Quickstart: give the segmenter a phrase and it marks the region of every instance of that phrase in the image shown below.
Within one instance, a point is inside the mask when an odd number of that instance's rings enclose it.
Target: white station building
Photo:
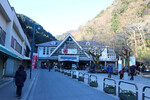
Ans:
[[[75,66],[77,66],[80,68],[78,69],[83,69],[84,65],[89,66],[92,64],[92,57],[82,50],[82,49],[86,49],[87,46],[86,45],[90,43],[93,45],[91,46],[100,46],[100,44],[98,42],[76,41],[71,34],[68,34],[65,38],[64,40],[60,41],[52,41],[39,44],[35,45],[38,46],[38,66],[40,66],[40,67],[45,63],[49,62],[53,64],[56,63],[60,68],[63,65],[64,68],[68,68],[69,69]],[[100,59],[100,66],[105,69],[107,65],[112,65],[114,69],[117,69],[117,61],[116,54],[112,48],[105,47],[105,48],[101,54]]]

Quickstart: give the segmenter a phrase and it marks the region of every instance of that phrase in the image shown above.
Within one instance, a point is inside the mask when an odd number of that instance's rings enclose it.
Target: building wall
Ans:
[[[19,58],[19,59],[17,59],[13,58],[12,58],[7,55],[8,59],[6,61],[6,65],[4,73],[4,75],[9,76],[15,75],[14,74],[18,68],[21,63],[22,65],[22,61],[25,57],[23,51],[24,53],[24,48],[25,50],[27,45],[30,50],[31,50],[31,48],[28,40],[25,34],[24,33],[22,28],[16,15],[16,13],[13,7],[11,7],[8,1],[9,0],[0,0],[0,25],[5,32],[6,32],[5,43],[4,47],[9,50],[13,53],[17,55],[18,55]],[[21,54],[11,47],[11,41],[12,35],[22,47],[22,52]],[[3,74],[3,70],[2,69],[4,65],[3,66],[4,61],[0,55],[0,76],[1,78]],[[20,59],[21,58],[21,60],[18,60]],[[1,56],[1,52],[0,54]]]
[[[0,12],[0,25],[5,32],[7,28],[7,23],[5,19],[4,18]]]
[[[0,54],[0,78],[2,78],[3,70],[3,58]]]

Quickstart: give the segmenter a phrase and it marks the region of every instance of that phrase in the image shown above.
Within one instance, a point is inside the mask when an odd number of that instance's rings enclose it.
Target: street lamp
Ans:
[[[30,80],[32,76],[32,66],[33,56],[34,46],[34,42],[35,30],[36,25],[34,23],[33,34],[32,44],[31,53],[31,59],[30,72]],[[40,27],[38,25],[38,30],[40,30]]]

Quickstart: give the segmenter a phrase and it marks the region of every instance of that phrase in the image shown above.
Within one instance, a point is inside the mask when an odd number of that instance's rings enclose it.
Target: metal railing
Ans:
[[[145,91],[148,87],[150,90],[150,86],[145,86],[144,88],[143,86],[142,96],[142,100],[145,100],[145,98],[150,99],[150,97],[146,96],[145,95]]]
[[[138,88],[136,84],[123,81],[119,81],[118,86],[118,97],[120,93],[120,84],[122,83],[129,84],[135,86],[136,91],[135,95],[136,93],[136,100],[138,100]]]
[[[84,79],[86,79],[85,75],[86,76],[88,76],[87,80],[88,78],[88,85],[90,83],[89,78],[89,74],[85,73],[84,73],[83,77],[84,75]]]
[[[105,80],[110,80],[114,82],[114,91],[115,89],[114,95],[116,95],[116,81],[113,79],[108,78],[104,78],[103,81],[103,90],[104,92],[105,84]]]
[[[91,78],[94,77],[95,77],[95,82],[97,82],[97,76],[93,75],[90,75],[89,78],[89,82],[91,82]]]

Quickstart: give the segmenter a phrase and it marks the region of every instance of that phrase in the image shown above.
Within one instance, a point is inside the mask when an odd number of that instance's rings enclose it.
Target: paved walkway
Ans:
[[[112,96],[105,93],[101,91],[99,91],[81,82],[79,82],[75,79],[72,79],[72,78],[65,75],[61,73],[52,71],[50,72],[46,71],[48,70],[43,70],[41,69],[38,77],[35,83],[36,83],[33,88],[28,99],[29,100],[105,100],[118,100],[118,98]]]
[[[0,100],[16,100],[17,99],[16,96],[16,86],[14,80],[13,82],[13,78],[4,78],[0,80]],[[29,70],[27,70],[27,80],[25,82],[22,92],[22,100],[26,100],[27,97],[32,87],[34,81],[37,75],[38,71],[37,69],[36,69],[32,71],[32,79],[29,78]]]
[[[123,81],[131,83],[136,84],[138,88],[138,100],[142,100],[142,90],[144,86],[149,86],[150,88],[150,78],[147,78],[140,75],[134,76],[134,80],[130,80],[130,77],[132,76],[125,76],[127,77],[121,80],[119,75],[112,75],[112,79],[114,79],[116,81],[117,85],[116,84],[117,90],[117,94],[118,92],[118,85],[119,81]],[[97,76],[98,80],[98,84],[99,86],[95,89],[102,91],[103,91],[103,79],[108,77],[108,74],[98,73],[87,73],[87,71],[77,71],[76,75],[77,73],[78,75],[78,72],[86,73],[90,75],[94,75]],[[136,92],[136,90],[134,86],[122,83],[121,84],[120,86],[122,90],[133,90],[131,91]],[[106,80],[106,84],[114,85],[113,81]],[[150,89],[147,89],[145,92],[146,95],[150,97]],[[85,84],[88,85],[87,82],[87,80]],[[94,78],[91,80],[95,80],[95,78]],[[119,94],[115,95],[118,96],[118,95]]]

